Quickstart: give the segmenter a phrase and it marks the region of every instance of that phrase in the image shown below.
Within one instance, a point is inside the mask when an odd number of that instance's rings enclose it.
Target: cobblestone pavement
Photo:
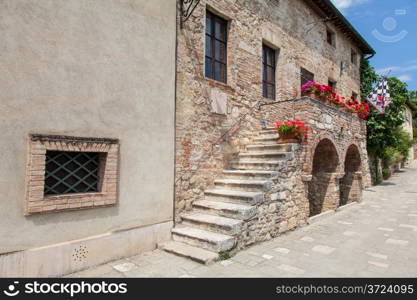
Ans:
[[[378,186],[367,189],[364,193],[364,199],[362,203],[348,206],[309,225],[278,237],[270,241],[259,244],[240,252],[233,258],[207,266],[158,250],[95,267],[69,276],[70,277],[238,277],[417,277],[417,168],[408,169],[399,172],[389,180]]]

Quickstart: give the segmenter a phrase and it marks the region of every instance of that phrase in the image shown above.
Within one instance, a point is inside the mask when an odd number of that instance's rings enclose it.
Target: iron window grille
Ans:
[[[220,82],[227,83],[227,26],[228,22],[220,17],[215,15],[207,10],[206,17],[206,24],[205,47],[205,76]]]
[[[86,193],[99,192],[99,186],[100,178],[99,174],[100,162],[100,153],[92,152],[74,152],[52,151],[46,151],[45,174],[44,195],[53,195],[79,193]]]
[[[262,59],[263,67],[263,97],[275,100],[276,96],[276,80],[275,76],[276,68],[276,51],[273,49],[263,44],[263,55]]]

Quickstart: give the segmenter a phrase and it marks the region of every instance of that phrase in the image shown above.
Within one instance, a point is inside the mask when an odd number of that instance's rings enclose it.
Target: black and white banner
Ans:
[[[382,114],[386,113],[385,112],[385,108],[393,101],[390,100],[389,87],[388,82],[386,78],[383,78],[377,85],[373,91],[370,94],[367,99],[368,102],[377,110]]]

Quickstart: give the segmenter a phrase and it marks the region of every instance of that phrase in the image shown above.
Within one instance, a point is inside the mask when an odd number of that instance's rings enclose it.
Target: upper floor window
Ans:
[[[276,86],[275,84],[276,80],[275,76],[276,68],[276,51],[273,49],[263,44],[263,54],[262,58],[263,70],[263,97],[275,100],[276,96]]]
[[[332,88],[334,92],[335,90],[336,92],[337,82],[331,79],[329,79],[328,82],[328,86]]]
[[[301,81],[301,87],[309,81],[315,82],[314,81],[314,74],[307,70],[303,68],[302,67],[300,71]]]
[[[358,61],[358,55],[356,51],[352,49],[351,50],[351,63],[355,65],[357,65]]]
[[[326,33],[327,37],[327,41],[328,43],[329,44],[335,47],[336,45],[335,37],[335,33],[329,29],[327,29]]]
[[[213,79],[225,83],[227,82],[227,21],[220,17],[215,15],[207,10],[206,17],[206,23],[205,56],[205,77]]]

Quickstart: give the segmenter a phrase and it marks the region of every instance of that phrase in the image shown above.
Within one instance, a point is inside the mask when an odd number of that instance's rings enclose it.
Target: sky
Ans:
[[[332,1],[357,30],[368,42],[374,49],[378,53],[369,61],[379,74],[393,76],[397,77],[408,84],[410,90],[417,90],[417,0],[332,0]]]

